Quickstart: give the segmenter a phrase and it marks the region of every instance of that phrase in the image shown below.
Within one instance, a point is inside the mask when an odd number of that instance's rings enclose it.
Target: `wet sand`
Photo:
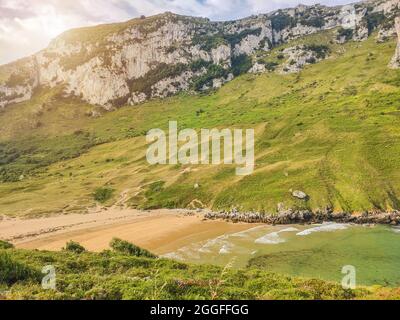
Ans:
[[[68,215],[26,220],[13,219],[0,221],[0,239],[4,239],[12,242],[19,248],[57,251],[62,249],[69,240],[80,242],[88,250],[97,252],[109,248],[109,243],[113,237],[117,237],[152,251],[157,254],[164,254],[178,249],[192,243],[220,236],[224,234],[237,232],[249,229],[255,226],[242,223],[235,224],[222,221],[204,221],[202,214],[179,210],[167,210],[141,211],[129,209],[124,210],[118,209],[102,210],[84,215]]]

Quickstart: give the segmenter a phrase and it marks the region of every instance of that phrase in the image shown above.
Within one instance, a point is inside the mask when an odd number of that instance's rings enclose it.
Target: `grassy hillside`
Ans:
[[[0,114],[0,213],[8,215],[38,215],[63,212],[84,212],[88,207],[96,204],[94,193],[99,188],[111,189],[103,204],[127,203],[131,206],[142,208],[204,206],[220,209],[235,207],[245,210],[275,211],[278,203],[282,202],[289,207],[315,208],[332,206],[337,210],[359,211],[369,209],[400,209],[400,174],[399,167],[400,145],[400,71],[388,70],[387,65],[395,50],[395,40],[377,44],[373,35],[365,42],[350,42],[343,46],[330,43],[331,32],[311,36],[296,43],[318,44],[325,43],[330,47],[330,57],[322,62],[309,66],[299,74],[285,75],[274,73],[241,76],[214,93],[197,96],[185,94],[162,101],[152,101],[136,107],[126,107],[107,113],[95,107],[61,97],[59,88],[38,92],[33,100],[6,108]],[[256,169],[252,176],[240,177],[235,175],[235,166],[149,166],[146,161],[145,133],[152,128],[167,128],[169,120],[177,120],[181,128],[256,128]],[[277,48],[269,54],[259,53],[259,59],[279,63],[278,55],[283,48]],[[300,202],[292,198],[290,189],[304,191],[311,196],[308,202]]]
[[[175,262],[170,260],[138,257],[115,251],[96,253],[74,251],[80,245],[68,246],[71,251],[55,252],[29,251],[10,249],[0,249],[0,265],[3,272],[0,275],[0,298],[5,299],[126,299],[132,300],[143,299],[316,299],[399,299],[399,290],[379,287],[371,288],[360,288],[356,290],[345,290],[340,285],[320,280],[293,278],[251,268],[240,270],[203,265],[191,265]],[[40,284],[43,276],[40,272],[45,265],[53,265],[56,273],[56,290],[43,290]]]

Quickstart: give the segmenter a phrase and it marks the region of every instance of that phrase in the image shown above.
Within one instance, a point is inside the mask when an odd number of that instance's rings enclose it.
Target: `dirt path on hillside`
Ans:
[[[255,226],[246,224],[235,224],[222,221],[203,221],[202,214],[180,210],[167,210],[141,211],[129,209],[108,209],[82,215],[67,215],[25,220],[15,219],[5,219],[0,222],[0,239],[11,241],[19,248],[46,250],[59,250],[64,247],[66,242],[71,240],[79,242],[90,251],[100,251],[108,248],[109,243],[114,236],[128,241],[159,254],[164,254],[178,249],[191,243],[213,238],[224,234],[246,230]]]

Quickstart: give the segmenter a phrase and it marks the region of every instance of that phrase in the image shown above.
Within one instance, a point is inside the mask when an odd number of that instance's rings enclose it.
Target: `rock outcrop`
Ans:
[[[236,209],[229,212],[208,212],[204,214],[204,218],[208,220],[225,220],[233,222],[260,223],[263,223],[275,225],[294,224],[308,224],[328,222],[363,224],[377,224],[400,225],[400,212],[398,211],[387,212],[369,211],[359,214],[353,214],[346,212],[340,212],[334,213],[330,208],[313,212],[309,210],[298,210],[288,209],[274,214],[270,213],[257,213],[259,212],[239,213]]]
[[[307,65],[316,63],[326,58],[329,52],[329,48],[323,45],[317,46],[318,45],[310,46],[302,45],[300,46],[290,47],[283,50],[282,54],[286,57],[286,61],[280,70],[283,73],[294,73],[298,72],[302,69]]]
[[[339,27],[338,41],[364,40],[376,29],[382,30],[394,25],[394,18],[399,12],[399,0],[384,1],[376,0],[346,6],[328,7],[319,5],[298,7],[250,17],[236,21],[224,22],[212,22],[207,19],[190,17],[167,13],[147,18],[142,17],[122,23],[77,29],[66,32],[51,42],[48,48],[28,58],[0,67],[0,108],[18,102],[30,100],[37,87],[62,88],[64,95],[76,96],[89,103],[110,109],[123,104],[138,104],[155,97],[166,97],[183,90],[193,90],[198,91],[219,87],[237,75],[244,72],[260,73],[271,70],[256,59],[257,52],[266,52],[278,45],[300,37],[321,31]],[[316,62],[324,58],[305,47],[286,50],[285,54],[289,56],[288,63],[281,72],[298,72],[304,65]],[[392,64],[396,68],[399,53],[398,50]],[[382,38],[388,36],[389,32],[381,31]]]
[[[392,59],[389,66],[394,69],[396,69],[400,68],[400,17],[397,17],[395,20],[395,29],[397,34],[398,40],[395,54]]]

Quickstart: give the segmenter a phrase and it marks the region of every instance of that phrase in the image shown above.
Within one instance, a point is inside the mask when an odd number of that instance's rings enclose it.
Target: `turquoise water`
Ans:
[[[331,280],[340,282],[344,276],[341,272],[343,267],[349,265],[354,266],[356,270],[357,285],[381,285],[400,286],[400,229],[387,226],[362,226],[328,223],[328,224],[305,226],[300,225],[286,226],[265,226],[253,227],[246,231],[222,236],[217,238],[195,243],[167,255],[167,256],[187,262],[215,264],[224,266],[230,263],[234,267],[245,267],[250,264],[269,271],[285,274]]]

